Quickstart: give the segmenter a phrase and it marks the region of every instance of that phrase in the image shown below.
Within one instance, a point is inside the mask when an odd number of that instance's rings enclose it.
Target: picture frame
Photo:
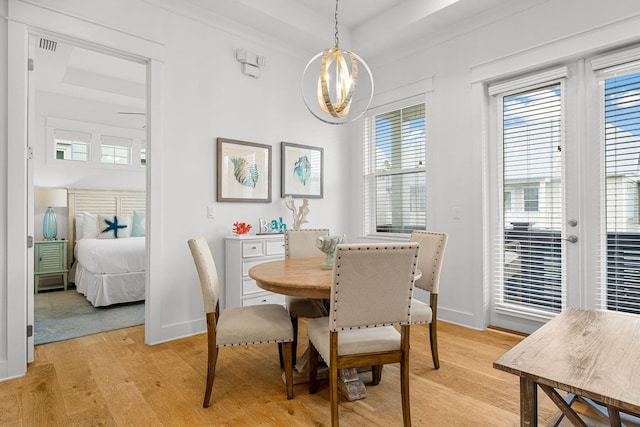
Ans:
[[[281,197],[284,198],[288,196],[295,198],[323,198],[323,170],[324,166],[323,157],[323,148],[285,142],[281,142]]]
[[[217,192],[216,201],[221,202],[258,202],[270,203],[272,198],[271,182],[272,168],[272,146],[224,138],[217,138]]]

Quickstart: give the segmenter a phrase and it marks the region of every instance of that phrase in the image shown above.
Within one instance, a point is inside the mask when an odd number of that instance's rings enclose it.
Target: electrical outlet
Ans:
[[[207,207],[207,218],[210,219],[215,219],[215,207],[213,204],[209,204]]]
[[[452,218],[455,219],[460,219],[460,207],[453,207]]]

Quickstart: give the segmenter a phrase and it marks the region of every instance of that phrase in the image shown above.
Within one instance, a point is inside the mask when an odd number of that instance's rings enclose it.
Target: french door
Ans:
[[[518,331],[531,332],[568,306],[640,313],[640,104],[640,75],[631,69],[612,71],[610,66],[594,69],[598,61],[581,61],[521,79],[493,85],[489,89],[495,121],[493,159],[496,171],[493,180],[490,269],[492,286],[491,324]]]

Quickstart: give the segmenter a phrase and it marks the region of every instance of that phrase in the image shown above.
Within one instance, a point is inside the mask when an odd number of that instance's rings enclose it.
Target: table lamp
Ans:
[[[37,206],[47,207],[43,220],[43,236],[45,240],[55,240],[57,236],[57,223],[55,213],[53,209],[55,207],[67,207],[67,196],[66,189],[37,188],[34,193],[34,204]]]

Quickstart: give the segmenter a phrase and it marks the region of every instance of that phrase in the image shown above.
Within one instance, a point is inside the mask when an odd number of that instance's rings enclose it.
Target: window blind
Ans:
[[[370,116],[366,119],[365,130],[364,180],[365,210],[365,228],[367,233],[410,233],[415,229],[426,230],[426,183],[425,114],[425,104],[421,103]]]
[[[605,172],[602,184],[606,202],[606,242],[604,246],[606,268],[600,269],[603,273],[598,292],[599,308],[640,314],[640,170],[640,72],[621,74],[615,72],[613,77],[605,78],[601,86],[603,90],[603,104],[604,166]],[[608,75],[605,70],[602,75]]]
[[[498,284],[494,295],[498,306],[509,306],[510,310],[526,312],[539,311],[557,314],[564,305],[563,247],[561,238],[562,224],[562,167],[561,154],[563,123],[562,82],[527,89],[522,89],[514,93],[498,95],[498,108],[502,169],[500,211],[501,215],[497,238],[499,252],[495,258]]]

